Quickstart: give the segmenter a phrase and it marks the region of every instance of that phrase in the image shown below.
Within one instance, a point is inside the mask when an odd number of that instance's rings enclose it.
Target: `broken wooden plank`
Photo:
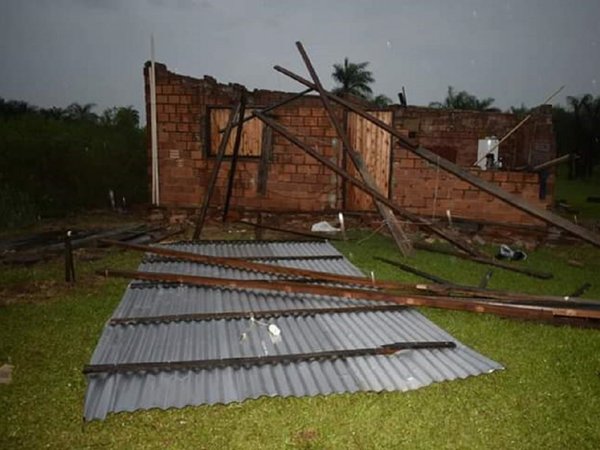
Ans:
[[[468,299],[452,297],[399,294],[369,290],[327,286],[288,281],[243,280],[236,279],[215,278],[169,273],[141,272],[106,269],[97,272],[99,275],[146,281],[152,281],[234,289],[255,289],[290,293],[307,294],[383,302],[409,306],[421,306],[480,313],[489,313],[507,317],[512,317],[524,319],[551,320],[556,317],[563,318],[580,318],[600,320],[600,310],[592,310],[567,307],[552,307],[499,303],[484,299],[472,298]]]
[[[600,236],[591,231],[548,211],[546,211],[531,204],[522,198],[506,191],[495,184],[484,180],[461,167],[439,156],[426,148],[417,145],[405,137],[395,129],[369,114],[358,106],[326,91],[325,95],[330,99],[369,120],[392,134],[404,148],[431,163],[516,208],[532,216],[547,222],[572,234],[600,248]],[[316,89],[316,85],[310,81],[290,71],[279,66],[274,66],[276,70],[306,86]]]
[[[370,278],[326,273],[311,270],[280,266],[271,264],[258,263],[251,261],[247,261],[237,258],[211,256],[171,249],[170,248],[123,243],[118,241],[103,241],[108,245],[170,257],[183,260],[212,265],[217,265],[234,268],[235,269],[280,275],[347,284],[366,286],[371,288],[375,287],[388,288],[404,288],[400,283],[391,282],[372,281]],[[318,257],[311,257],[311,259],[318,259]],[[276,257],[267,257],[271,259],[276,259]],[[260,259],[253,256],[252,259]]]
[[[561,156],[545,162],[533,167],[531,170],[532,172],[536,172],[549,168],[567,161],[573,157],[569,154]]]
[[[257,193],[264,197],[267,192],[267,188],[269,168],[273,146],[273,139],[272,128],[265,126],[267,127],[263,127],[261,154],[258,167],[257,182]]]
[[[241,140],[243,129],[243,121],[242,119],[237,127],[231,159],[225,201],[223,209],[222,221],[225,222],[229,211],[229,207],[233,190],[234,179],[237,166],[237,161],[239,153]],[[238,114],[239,117],[243,118],[245,117],[246,103],[246,91],[243,87],[240,96],[240,102]]]
[[[542,279],[549,279],[553,278],[553,274],[548,272],[539,271],[532,269],[520,267],[510,264],[497,261],[491,258],[473,256],[450,249],[446,249],[436,246],[420,242],[415,242],[413,246],[417,249],[443,254],[471,261],[504,269],[510,271],[523,274],[532,277]]]
[[[305,50],[300,42],[295,43],[307,68],[313,80],[321,101],[328,114],[330,121],[334,127],[343,144],[343,150],[349,155],[352,162],[365,184],[374,190],[378,190],[375,180],[368,170],[360,153],[353,148],[347,134],[342,127],[337,119],[317,74]],[[410,255],[412,251],[410,240],[396,219],[393,213],[390,209],[373,198],[376,206],[391,234],[396,244],[404,256]]]
[[[382,257],[375,256],[374,259],[385,263],[399,268],[404,271],[418,276],[425,279],[441,284],[446,285],[454,285],[454,283],[437,276],[413,267],[404,263],[386,258]]]
[[[241,101],[237,106],[234,112],[231,113],[226,129],[226,131],[220,144],[209,182],[206,188],[201,210],[197,219],[193,237],[194,240],[199,240],[205,221],[210,202],[216,183],[221,164],[223,160],[229,139],[233,128],[233,124],[236,117],[239,117],[239,113],[241,108]]]

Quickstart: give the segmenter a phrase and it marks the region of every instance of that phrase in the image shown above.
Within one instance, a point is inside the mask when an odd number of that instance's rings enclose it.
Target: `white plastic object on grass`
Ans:
[[[322,221],[312,225],[311,230],[313,232],[322,232],[329,233],[338,232],[341,230],[339,229],[334,227],[326,221]]]

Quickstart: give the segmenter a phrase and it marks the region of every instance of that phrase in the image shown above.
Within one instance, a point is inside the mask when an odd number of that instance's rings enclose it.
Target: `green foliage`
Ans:
[[[29,226],[35,223],[38,213],[36,205],[27,194],[12,187],[8,187],[0,185],[0,228],[9,228]]]
[[[379,108],[383,108],[392,104],[392,100],[383,93],[373,97],[373,92],[371,86],[375,81],[371,71],[366,70],[370,62],[353,63],[349,62],[348,58],[346,57],[343,64],[334,64],[334,70],[331,76],[338,85],[333,88],[332,92],[338,95],[352,95],[372,102],[373,106]]]
[[[586,94],[579,97],[575,97],[571,96],[567,97],[567,102],[570,108],[572,114],[571,123],[572,130],[574,134],[574,140],[570,142],[571,148],[571,152],[575,152],[579,156],[579,160],[575,161],[571,169],[571,179],[575,175],[585,177],[589,177],[593,175],[594,167],[600,160],[600,96],[595,98],[590,94]]]
[[[454,88],[449,85],[446,99],[442,102],[432,102],[428,105],[431,107],[449,109],[473,110],[490,111],[497,111],[497,109],[491,107],[495,100],[494,98],[479,99],[474,95],[470,94],[466,91],[455,92]]]
[[[111,121],[99,121],[93,110],[93,105],[70,105],[65,111],[58,108],[43,110],[24,108],[16,102],[3,102],[0,106],[0,184],[4,190],[4,197],[14,195],[14,200],[4,199],[2,205],[19,204],[25,199],[40,216],[56,216],[83,209],[108,206],[107,193],[112,188],[117,199],[126,198],[128,204],[146,200],[146,169],[145,132],[138,128],[139,116],[133,108],[113,108],[106,115]]]
[[[384,107],[388,106],[392,104],[392,100],[384,94],[380,94],[373,98],[372,102],[373,102],[375,106],[380,107]]]
[[[370,62],[353,63],[349,62],[348,58],[346,57],[343,64],[334,64],[334,70],[331,76],[338,85],[332,90],[336,94],[350,94],[362,98],[368,99],[372,94],[372,90],[370,86],[375,80],[371,72],[367,68]]]
[[[558,166],[557,176],[557,180],[555,188],[555,199],[560,200],[564,200],[576,210],[578,219],[589,219],[596,220],[600,219],[600,203],[588,202],[587,197],[597,196],[600,192],[600,166],[596,166],[590,178],[581,179],[568,178],[568,167],[564,165]]]

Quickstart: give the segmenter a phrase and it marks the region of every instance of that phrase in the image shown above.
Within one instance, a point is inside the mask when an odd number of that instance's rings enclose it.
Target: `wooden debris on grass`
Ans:
[[[12,381],[12,371],[13,373],[14,366],[10,364],[3,364],[0,368],[0,384],[10,384]]]
[[[562,323],[568,323],[592,327],[600,327],[600,301],[571,299],[562,297],[537,296],[526,294],[491,291],[459,286],[445,285],[405,285],[405,289],[385,289],[347,284],[340,286],[313,284],[317,280],[323,280],[320,276],[312,279],[302,280],[245,280],[196,276],[173,273],[140,272],[106,269],[97,273],[109,277],[118,277],[136,280],[215,287],[241,290],[250,289],[328,296],[392,303],[405,306],[420,306],[498,315],[504,317]],[[378,282],[379,285],[388,284],[402,285],[394,282]],[[320,274],[326,276],[343,276],[328,274]],[[423,293],[414,293],[409,290],[419,291]]]
[[[14,239],[8,239],[0,242],[0,264],[15,265],[29,265],[48,260],[65,253],[66,246],[64,229],[59,231],[34,234]],[[169,229],[162,226],[151,226],[144,224],[136,224],[127,226],[100,230],[75,230],[71,233],[69,245],[72,251],[84,248],[92,249],[101,246],[102,239],[109,239],[117,241],[133,243],[150,243],[159,242],[182,232],[184,228]],[[68,262],[69,270],[72,264]]]

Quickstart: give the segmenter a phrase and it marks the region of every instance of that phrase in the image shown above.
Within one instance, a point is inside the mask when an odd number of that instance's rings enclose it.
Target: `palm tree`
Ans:
[[[388,106],[392,104],[392,100],[384,94],[380,94],[375,97],[374,97],[372,101],[375,106],[382,108]]]
[[[466,91],[461,91],[457,93],[452,86],[449,86],[447,96],[443,103],[437,102],[431,102],[428,106],[436,108],[452,109],[471,110],[489,111],[498,110],[490,107],[494,103],[495,99],[490,97],[485,99],[479,99],[474,95],[470,94]]]
[[[139,127],[139,113],[134,107],[130,105],[131,106],[117,108],[116,117],[116,124],[121,127],[134,129]]]
[[[573,112],[575,133],[575,152],[581,156],[577,172],[584,176],[589,176],[593,173],[594,159],[594,147],[597,147],[599,138],[597,128],[600,122],[600,97],[595,99],[591,94],[586,94],[580,97],[568,96],[567,101]]]
[[[126,129],[135,129],[139,128],[139,112],[132,106],[125,107],[114,107],[106,109],[99,118],[99,124],[106,126],[115,126]]]
[[[73,103],[66,108],[66,114],[69,119],[73,120],[77,120],[91,122],[96,122],[98,118],[96,114],[91,111],[97,106],[93,103],[90,103],[83,105],[77,103]]]
[[[62,108],[58,107],[49,107],[51,108],[41,109],[40,112],[44,117],[51,119],[57,120],[61,120],[65,118],[66,114],[66,110]]]
[[[371,96],[372,92],[370,85],[375,81],[370,71],[366,70],[369,62],[353,63],[349,62],[348,58],[346,57],[343,64],[334,64],[334,70],[331,76],[338,85],[332,90],[336,94],[351,94],[358,97],[367,99]]]
[[[509,112],[521,119],[528,115],[531,111],[531,109],[527,107],[523,102],[519,107],[511,106],[508,112]]]

